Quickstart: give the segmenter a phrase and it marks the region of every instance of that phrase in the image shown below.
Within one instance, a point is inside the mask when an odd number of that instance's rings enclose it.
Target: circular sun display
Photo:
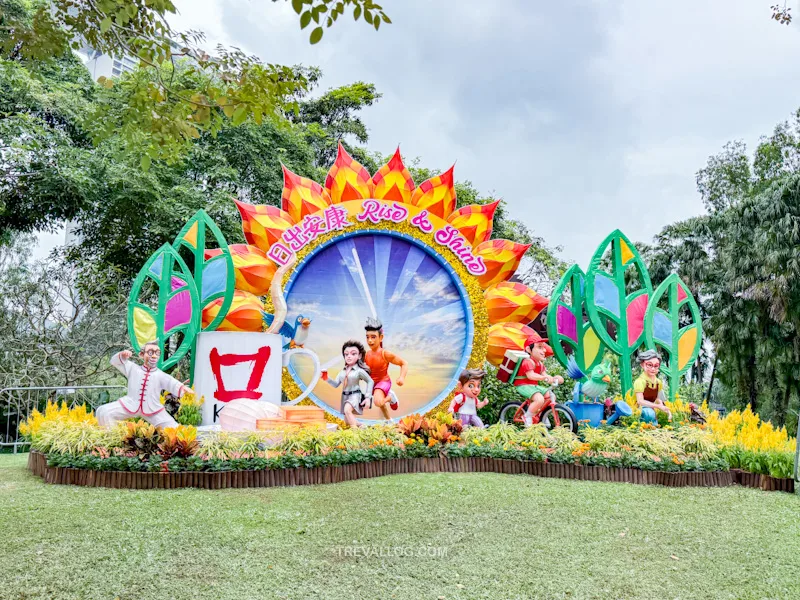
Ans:
[[[365,323],[368,317],[383,324],[384,349],[401,360],[378,368],[378,378],[387,379],[387,393],[395,394],[399,405],[388,414],[392,418],[446,408],[463,368],[479,368],[487,361],[499,365],[507,350],[520,350],[533,331],[527,325],[547,302],[521,283],[510,281],[529,245],[491,237],[497,202],[458,207],[452,168],[416,185],[398,152],[372,176],[341,147],[323,185],[284,169],[284,185],[280,207],[237,202],[248,246],[236,251],[235,264],[239,294],[219,328],[235,331],[249,330],[247,316],[258,311],[275,266],[287,269],[282,282],[285,306],[277,307],[266,297],[266,323],[272,323],[272,312],[280,308],[285,347],[300,346],[315,353],[327,376],[335,378],[343,368],[342,344],[352,338],[367,346]],[[299,397],[317,373],[307,356],[289,360],[283,376],[283,391],[288,401]],[[338,421],[345,391],[329,386],[323,379],[314,385],[311,396],[302,402],[316,402]],[[375,407],[365,409],[363,418],[369,421],[386,417]],[[403,386],[397,385],[403,371],[400,362],[408,369]],[[242,291],[244,283],[255,289],[251,294]],[[216,317],[211,309],[203,319]]]
[[[365,338],[365,324],[367,317],[377,318],[384,326],[384,348],[407,363],[408,375],[402,387],[394,385],[393,390],[399,401],[396,416],[425,412],[442,401],[455,384],[470,355],[474,330],[470,306],[463,286],[450,265],[422,243],[397,233],[387,232],[340,236],[319,247],[298,267],[285,287],[289,323],[310,319],[308,345],[313,348],[325,369],[334,377],[343,368],[342,343],[353,338],[368,348]],[[315,387],[311,399],[339,417],[341,392],[321,380]],[[297,360],[290,368],[290,373],[304,390],[313,375],[313,367]],[[377,407],[364,410],[365,419],[381,419],[381,414]],[[389,371],[395,382],[400,371],[394,365]]]

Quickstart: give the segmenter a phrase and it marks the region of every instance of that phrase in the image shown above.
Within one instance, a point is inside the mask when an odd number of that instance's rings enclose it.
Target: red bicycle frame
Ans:
[[[554,409],[556,404],[555,395],[549,390],[544,397],[545,401],[541,409],[537,414],[533,416],[532,423],[535,424],[540,422],[542,416],[547,409],[552,408]],[[512,422],[525,425],[524,416],[528,408],[532,401],[532,398],[528,398],[516,409]],[[553,411],[554,427],[560,427],[561,425],[557,409]]]

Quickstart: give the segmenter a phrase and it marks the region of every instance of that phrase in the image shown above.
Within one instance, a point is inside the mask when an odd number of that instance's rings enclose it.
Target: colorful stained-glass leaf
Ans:
[[[628,325],[628,338],[629,344],[633,344],[641,338],[644,328],[644,319],[648,304],[648,295],[640,295],[632,300],[628,305],[626,310],[626,314]]]
[[[598,247],[592,258],[586,277],[587,284],[586,289],[585,308],[594,331],[607,348],[619,356],[620,377],[623,393],[627,393],[632,387],[632,360],[644,339],[644,328],[641,323],[641,311],[652,291],[649,273],[635,246],[617,229],[609,235]],[[614,327],[608,327],[609,321]]]
[[[137,353],[145,342],[156,341],[162,351],[159,363],[160,368],[167,369],[176,364],[193,346],[196,335],[200,328],[200,319],[201,315],[197,288],[189,268],[175,249],[170,244],[165,244],[151,256],[142,268],[134,281],[129,299],[127,321],[129,336],[133,348]],[[142,288],[148,280],[154,284],[157,290],[155,309],[148,305],[149,298],[142,298]],[[172,335],[181,334],[177,348],[165,359],[164,348]],[[153,264],[159,264],[160,268],[154,271]]]
[[[189,220],[173,242],[173,247],[179,251],[183,246],[192,254],[191,271],[200,301],[200,309],[210,302],[222,297],[220,316],[216,322],[211,322],[203,327],[204,331],[213,331],[222,320],[232,301],[234,286],[234,265],[227,243],[220,229],[203,210],[199,210]],[[215,256],[207,257],[206,253],[209,248],[216,246],[221,251]]]
[[[666,354],[666,360],[662,360],[661,371],[669,383],[670,397],[674,398],[684,373],[689,369],[699,353],[702,342],[702,324],[699,308],[693,296],[686,293],[685,286],[677,274],[671,274],[658,287],[653,294],[644,322],[647,343],[649,347],[660,350]],[[683,318],[681,314],[683,308],[688,308],[688,322],[685,310]],[[666,309],[662,308],[665,303]]]
[[[141,347],[147,343],[156,339],[157,331],[156,323],[151,311],[147,307],[137,306],[133,308],[132,322],[133,334],[136,341],[136,346]]]
[[[581,370],[586,373],[602,361],[605,350],[605,346],[596,335],[590,322],[584,315],[585,311],[585,275],[578,265],[573,265],[563,276],[553,292],[547,311],[547,321],[548,337],[554,353],[559,362],[566,368],[571,354]]]
[[[217,260],[209,260],[204,266],[201,292],[200,296],[203,304],[207,303],[211,297],[225,291],[225,287],[228,279],[227,275],[228,265],[226,261],[217,259]]]

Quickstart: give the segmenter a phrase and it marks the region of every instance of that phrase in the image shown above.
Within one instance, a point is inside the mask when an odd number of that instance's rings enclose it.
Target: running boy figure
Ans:
[[[667,413],[670,422],[672,418],[671,411],[666,407],[662,381],[658,376],[660,365],[660,358],[657,351],[650,349],[638,354],[637,359],[642,368],[642,374],[634,381],[633,390],[636,395],[637,403],[642,409],[650,409],[654,412],[651,417],[655,417],[655,411],[659,410]]]
[[[455,414],[456,418],[459,419],[464,427],[471,426],[483,428],[484,424],[477,414],[477,410],[482,408],[488,404],[488,400],[477,400],[481,390],[482,379],[487,375],[485,371],[481,369],[465,369],[460,374],[457,389],[457,393],[454,397],[447,411]]]
[[[387,420],[391,418],[387,404],[394,410],[398,409],[397,397],[391,392],[392,383],[388,373],[389,364],[400,366],[400,374],[396,382],[398,386],[403,386],[409,365],[402,358],[383,348],[383,327],[381,322],[377,319],[368,316],[365,327],[367,344],[370,350],[366,353],[365,362],[369,366],[374,384],[373,397],[375,405],[379,408]]]
[[[541,338],[538,334],[534,334],[526,340],[525,350],[530,358],[525,358],[520,366],[519,373],[514,381],[515,390],[524,397],[531,400],[530,404],[524,416],[525,425],[529,426],[539,422],[539,413],[543,409],[545,401],[545,395],[551,394],[550,387],[553,383],[563,383],[563,378],[557,375],[552,377],[545,370],[544,360],[547,354],[547,339]]]
[[[120,420],[132,417],[141,417],[157,427],[176,427],[177,423],[160,403],[161,392],[165,390],[177,397],[193,390],[157,368],[161,349],[156,342],[147,342],[142,348],[139,354],[143,366],[136,365],[131,359],[133,352],[126,350],[115,354],[110,361],[127,379],[127,395],[116,401],[97,407],[96,414],[99,425],[107,428]]]

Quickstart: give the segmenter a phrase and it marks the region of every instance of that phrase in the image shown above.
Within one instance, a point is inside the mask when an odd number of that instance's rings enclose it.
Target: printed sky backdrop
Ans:
[[[301,270],[287,295],[289,322],[302,315],[312,320],[305,347],[317,352],[322,365],[328,365],[330,377],[335,377],[344,365],[341,353],[342,344],[351,337],[366,345],[364,325],[367,317],[374,313],[369,298],[384,326],[384,346],[409,362],[409,374],[403,387],[392,385],[400,400],[400,410],[392,415],[399,416],[416,412],[436,398],[455,379],[468,339],[465,309],[458,289],[451,276],[431,254],[411,242],[388,235],[371,234],[341,240],[317,253]],[[340,409],[340,391],[321,381],[313,393],[336,411]],[[308,383],[311,373],[311,364],[298,357],[296,364],[301,379]],[[394,383],[399,375],[399,367],[391,366],[390,375]],[[366,418],[380,418],[379,410],[365,412]]]

